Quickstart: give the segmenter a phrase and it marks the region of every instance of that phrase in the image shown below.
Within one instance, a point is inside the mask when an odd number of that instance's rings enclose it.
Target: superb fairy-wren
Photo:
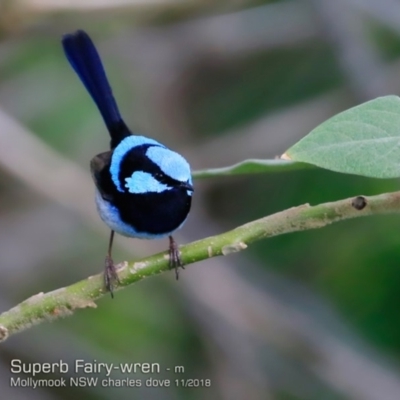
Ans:
[[[142,136],[133,134],[125,124],[120,114],[99,55],[90,37],[81,29],[74,33],[64,35],[62,39],[63,47],[68,60],[96,104],[103,118],[111,137],[110,150],[95,156],[91,161],[91,173],[96,186],[95,198],[100,217],[111,229],[108,251],[105,261],[105,287],[113,294],[114,285],[119,281],[112,258],[112,245],[115,232],[125,236],[144,239],[156,239],[169,236],[170,267],[175,269],[178,279],[178,267],[183,267],[177,245],[171,234],[183,225],[190,210],[193,188],[190,167],[187,161],[180,155],[155,140]]]

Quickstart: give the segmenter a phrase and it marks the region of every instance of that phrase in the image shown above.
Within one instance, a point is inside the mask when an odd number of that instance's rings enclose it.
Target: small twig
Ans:
[[[368,197],[362,195],[363,207],[357,206],[361,197],[346,199],[314,206],[304,205],[292,208],[251,222],[219,235],[203,239],[184,246],[180,249],[182,262],[186,265],[212,257],[234,253],[246,249],[248,245],[254,241],[291,232],[320,228],[335,222],[361,216],[400,212],[400,192],[394,192]],[[96,307],[94,301],[106,294],[102,273],[68,286],[45,294],[41,293],[31,297],[12,309],[0,315],[0,341],[7,339],[11,335],[24,330],[35,324],[65,316],[71,315],[77,308]],[[117,287],[116,291],[146,277],[163,272],[169,269],[169,254],[165,252],[134,262],[123,262],[117,266],[120,281]]]

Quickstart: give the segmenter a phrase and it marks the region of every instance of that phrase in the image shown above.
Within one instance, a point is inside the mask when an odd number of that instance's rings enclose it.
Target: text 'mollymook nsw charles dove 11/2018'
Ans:
[[[105,286],[112,293],[118,278],[111,255],[114,232],[130,237],[144,239],[157,239],[169,236],[170,267],[175,269],[178,279],[178,267],[183,267],[177,245],[171,234],[183,225],[190,210],[193,188],[190,166],[183,157],[155,140],[131,132],[122,119],[98,53],[91,39],[86,32],[79,30],[74,33],[63,35],[62,43],[67,59],[98,107],[111,137],[110,150],[95,156],[91,161],[91,173],[96,186],[96,205],[101,218],[111,229],[109,245],[105,263]]]

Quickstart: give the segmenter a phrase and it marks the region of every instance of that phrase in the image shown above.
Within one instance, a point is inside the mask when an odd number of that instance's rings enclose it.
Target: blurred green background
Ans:
[[[83,28],[92,36],[100,52],[124,119],[135,132],[151,136],[184,154],[194,169],[225,166],[249,158],[275,158],[325,119],[349,107],[378,96],[400,93],[400,2],[385,0],[223,1],[187,0],[113,1],[2,0],[0,10],[0,311],[5,311],[30,296],[62,287],[102,270],[109,232],[96,214],[88,165],[91,158],[108,147],[109,139],[99,113],[63,55],[60,43],[61,34]],[[172,272],[149,278],[99,302],[97,309],[83,310],[66,319],[34,327],[7,340],[0,348],[0,379],[1,399],[68,399],[75,395],[88,399],[261,399],[289,400],[338,399],[395,400],[400,398],[400,253],[399,216],[391,215],[347,221],[318,230],[291,234],[258,242],[243,253],[188,266],[177,283]],[[304,203],[316,204],[361,194],[369,195],[398,190],[398,180],[376,180],[312,169],[251,177],[215,179],[197,182],[192,213],[177,238],[181,244],[224,231],[251,220]],[[161,374],[130,374],[133,379],[211,379],[210,388],[126,388],[80,387],[30,389],[10,387],[10,362],[15,358],[27,363],[64,361],[73,364],[76,359],[109,363],[156,362],[162,366]],[[116,237],[114,260],[133,259],[166,249],[167,242],[130,240]],[[113,372],[112,379],[127,378],[127,374]],[[172,372],[175,366],[184,366],[184,372]],[[56,378],[62,375],[52,374],[41,378]]]

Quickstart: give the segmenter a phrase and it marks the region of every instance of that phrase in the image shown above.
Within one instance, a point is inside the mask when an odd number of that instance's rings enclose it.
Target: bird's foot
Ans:
[[[110,292],[112,298],[114,298],[114,294],[113,294],[115,286],[115,284],[119,284],[120,282],[114,263],[111,257],[110,256],[106,256],[105,260],[105,264],[104,279],[106,290]]]
[[[177,281],[179,278],[179,272],[178,268],[180,268],[185,269],[181,259],[180,254],[177,243],[175,241],[172,236],[169,236],[169,265],[170,269],[175,269],[175,273]]]

